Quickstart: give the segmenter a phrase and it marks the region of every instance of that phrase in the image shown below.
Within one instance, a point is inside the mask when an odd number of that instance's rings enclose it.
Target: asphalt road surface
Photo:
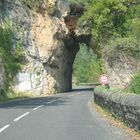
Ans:
[[[0,140],[128,140],[128,136],[126,136],[121,129],[117,128],[106,121],[106,119],[101,116],[94,108],[92,109],[89,107],[88,102],[93,96],[93,91],[84,90],[76,90],[73,92],[61,94],[54,96],[36,98],[14,101],[0,105]]]

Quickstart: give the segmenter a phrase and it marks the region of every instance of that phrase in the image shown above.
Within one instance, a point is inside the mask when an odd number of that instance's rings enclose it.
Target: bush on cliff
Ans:
[[[140,94],[140,72],[138,72],[134,77],[130,86],[130,91],[136,93],[136,94]]]
[[[18,71],[19,70],[20,70],[22,66],[21,62],[23,58],[24,55],[22,46],[20,42],[16,43],[15,47],[13,44],[13,38],[12,23],[11,21],[7,19],[8,20],[4,20],[6,21],[0,23],[0,58],[2,58],[4,65],[6,74],[5,89],[6,87],[5,91],[7,91],[9,88],[13,79],[13,77]]]
[[[91,2],[89,6],[87,6],[87,10],[81,19],[80,26],[88,28],[86,27],[88,26],[89,27],[94,39],[94,49],[99,56],[101,55],[101,51],[102,47],[106,47],[109,42],[112,41],[117,42],[118,38],[122,39],[125,38],[132,38],[131,42],[135,39],[140,40],[140,13],[140,1],[138,0],[91,0]],[[121,47],[123,45],[122,43]],[[84,0],[80,0],[82,1]]]

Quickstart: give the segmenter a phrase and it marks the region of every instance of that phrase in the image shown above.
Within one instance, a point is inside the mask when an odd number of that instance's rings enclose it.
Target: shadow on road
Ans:
[[[72,103],[73,100],[72,97],[69,97],[66,95],[75,94],[78,92],[82,93],[80,94],[84,94],[88,91],[90,91],[94,89],[90,87],[77,87],[79,88],[74,88],[72,92],[64,93],[64,97],[63,95],[60,96],[59,94],[55,96],[39,97],[35,98],[31,98],[20,100],[16,100],[1,104],[0,105],[0,109],[24,109],[28,108],[26,109],[34,108],[41,105],[45,105],[42,107],[56,106],[61,105],[65,105],[71,103]],[[53,102],[48,104],[48,102],[52,102],[50,101],[55,101]]]
[[[47,96],[49,97],[44,97],[32,98],[20,100],[12,101],[6,103],[0,104],[0,110],[1,108],[6,109],[11,109],[9,108],[13,109],[17,109],[15,108],[19,109],[19,108],[21,109],[30,108],[28,109],[32,108],[42,105],[44,105],[44,107],[47,107],[51,105],[52,107],[52,105],[54,106],[59,105],[63,105],[67,103],[65,102],[70,102],[70,98],[66,97],[61,98],[63,97]],[[55,100],[55,102],[48,104],[48,102],[54,101],[52,100]]]

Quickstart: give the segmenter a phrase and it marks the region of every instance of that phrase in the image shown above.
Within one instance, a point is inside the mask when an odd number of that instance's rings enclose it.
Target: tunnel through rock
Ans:
[[[75,32],[76,26],[77,26],[77,22],[80,16],[82,15],[83,11],[84,10],[82,6],[78,4],[73,4],[71,5],[70,6],[70,15],[69,15],[64,18],[66,26],[69,32],[67,37],[64,40],[64,44],[63,48],[62,46],[60,47],[64,49],[63,50],[61,55],[58,59],[57,57],[57,61],[56,66],[54,63],[47,65],[46,63],[45,68],[47,73],[51,73],[51,76],[56,80],[56,84],[54,87],[57,93],[58,92],[67,92],[72,90],[72,77],[73,65],[76,55],[79,50],[79,43],[86,43],[88,46],[90,41],[90,36],[84,35],[77,36]],[[56,37],[58,41],[59,39],[59,34],[54,37]]]
[[[45,90],[49,89],[48,88],[53,92],[58,93],[63,92],[67,92],[72,90],[72,77],[73,65],[76,55],[79,50],[79,44],[81,43],[85,43],[88,47],[91,39],[91,36],[89,35],[76,35],[75,30],[77,26],[77,22],[79,18],[83,13],[83,11],[84,9],[82,5],[74,3],[75,4],[70,5],[70,14],[65,17],[64,19],[66,26],[68,30],[68,35],[67,35],[64,37],[62,37],[62,30],[60,33],[56,33],[54,37],[55,40],[59,41],[60,47],[59,45],[58,49],[53,52],[48,62],[44,64],[45,69],[46,73],[50,75],[51,76],[45,81],[49,81],[49,78],[51,79],[50,81],[53,81],[52,87],[49,85],[46,86]]]

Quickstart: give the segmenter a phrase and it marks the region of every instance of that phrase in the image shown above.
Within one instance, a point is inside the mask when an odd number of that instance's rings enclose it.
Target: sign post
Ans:
[[[109,83],[109,79],[108,75],[104,74],[102,74],[99,79],[99,82],[103,85],[107,85]]]

